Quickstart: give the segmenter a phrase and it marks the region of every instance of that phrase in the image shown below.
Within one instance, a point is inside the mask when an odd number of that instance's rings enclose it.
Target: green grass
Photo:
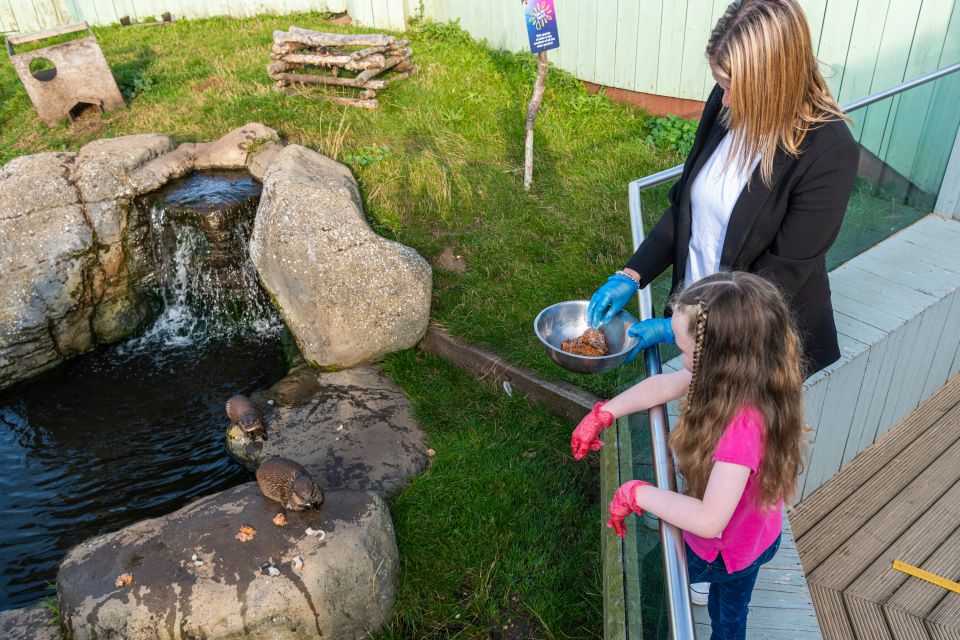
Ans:
[[[317,97],[316,87],[292,96],[272,92],[267,72],[272,31],[293,25],[324,30],[352,31],[326,23],[320,13],[292,16],[186,21],[149,29],[100,28],[95,30],[118,83],[128,98],[128,108],[90,121],[49,129],[40,123],[8,61],[0,61],[0,164],[20,155],[50,150],[74,151],[92,139],[148,132],[165,132],[179,141],[211,140],[251,120],[270,125],[290,142],[307,146],[347,163],[357,176],[369,222],[380,233],[410,246],[432,261],[448,247],[466,260],[466,272],[447,271],[435,264],[432,317],[458,337],[550,378],[567,380],[607,397],[642,373],[639,363],[593,378],[567,373],[546,359],[531,327],[539,310],[562,299],[587,298],[631,254],[626,188],[630,180],[681,162],[677,152],[657,149],[646,141],[648,115],[589,93],[570,74],[551,69],[546,96],[537,122],[534,187],[528,195],[522,186],[524,116],[537,69],[534,56],[492,51],[453,25],[426,23],[409,30],[419,74],[380,93],[381,109],[375,112],[335,106]],[[602,636],[599,488],[595,462],[574,464],[569,453],[570,424],[480,384],[443,361],[413,351],[391,355],[383,366],[412,398],[416,415],[437,454],[431,468],[391,501],[403,569],[393,621],[382,638],[505,637],[583,638]],[[645,195],[647,227],[663,208],[665,189]],[[659,305],[665,297],[663,278],[654,290]]]

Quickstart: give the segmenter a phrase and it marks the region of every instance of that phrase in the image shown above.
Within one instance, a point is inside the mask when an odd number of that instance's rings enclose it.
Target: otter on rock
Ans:
[[[304,467],[292,460],[280,457],[273,457],[263,462],[256,471],[256,476],[258,484],[265,497],[278,502],[286,509],[294,511],[301,511],[309,507],[319,508],[324,499],[323,493],[313,481]]]
[[[244,434],[253,440],[258,438],[266,440],[266,430],[260,412],[246,396],[238,394],[230,397],[226,404],[226,413],[231,422],[237,425]]]

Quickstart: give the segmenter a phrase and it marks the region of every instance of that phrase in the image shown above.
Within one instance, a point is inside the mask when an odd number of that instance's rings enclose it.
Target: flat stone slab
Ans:
[[[0,612],[0,637],[4,640],[61,640],[60,628],[53,623],[52,612],[41,605],[31,607]]]
[[[403,487],[427,466],[425,435],[413,419],[408,399],[402,390],[372,367],[362,367],[339,372],[318,372],[306,364],[296,368],[271,388],[253,395],[251,399],[263,412],[268,436],[266,441],[249,442],[235,427],[227,431],[228,450],[253,471],[263,460],[276,456],[292,459],[303,465],[322,490],[370,490],[388,493]]]
[[[120,638],[127,640],[173,638],[302,640],[317,638],[365,638],[388,620],[396,592],[398,561],[394,530],[385,502],[373,492],[329,492],[320,511],[286,512],[286,526],[273,524],[280,506],[264,497],[253,482],[198,500],[170,515],[137,523],[117,532],[94,538],[74,547],[61,565],[57,580],[62,617],[73,640]],[[256,530],[249,542],[236,538],[242,526]],[[129,573],[130,584],[118,586],[117,579]],[[323,535],[307,535],[306,529],[322,530]],[[298,557],[303,561],[299,571],[295,566]]]

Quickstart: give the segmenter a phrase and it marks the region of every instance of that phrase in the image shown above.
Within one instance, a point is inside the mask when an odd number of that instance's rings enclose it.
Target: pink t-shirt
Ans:
[[[712,460],[747,466],[751,471],[744,492],[729,522],[718,538],[705,538],[684,531],[684,540],[697,555],[708,562],[713,562],[720,553],[729,574],[744,569],[760,556],[776,539],[782,529],[782,498],[775,506],[765,509],[758,507],[755,499],[758,491],[757,474],[763,455],[763,418],[761,413],[753,407],[745,407],[735,415],[719,440]]]

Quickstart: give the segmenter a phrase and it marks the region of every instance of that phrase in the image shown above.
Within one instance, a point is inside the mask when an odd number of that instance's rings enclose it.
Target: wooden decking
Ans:
[[[960,638],[960,595],[891,568],[896,559],[956,581],[960,576],[960,377],[958,375],[796,507],[791,516],[798,548],[823,634],[826,639],[912,640]]]

